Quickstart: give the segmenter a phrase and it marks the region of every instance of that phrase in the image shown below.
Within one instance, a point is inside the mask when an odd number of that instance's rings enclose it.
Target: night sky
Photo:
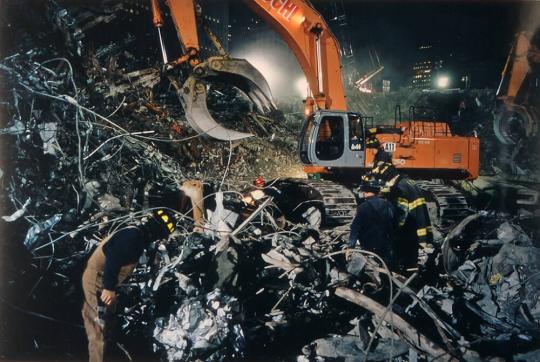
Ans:
[[[413,74],[412,67],[419,56],[418,47],[423,44],[432,44],[446,63],[453,63],[470,75],[472,88],[496,88],[516,31],[535,29],[530,19],[535,19],[540,24],[540,1],[497,0],[468,1],[456,0],[452,1],[388,0],[343,0],[348,23],[348,33],[355,55],[356,69],[362,74],[374,69],[368,50],[376,51],[385,67],[383,77],[391,80],[393,90],[408,85]],[[340,41],[345,41],[340,35],[335,22],[331,21],[330,3],[338,3],[342,0],[311,0],[315,7],[321,12]],[[252,16],[246,6],[239,0],[231,0],[231,18],[241,22],[249,20]],[[236,38],[233,48],[243,41]]]
[[[351,31],[351,41],[356,52],[355,57],[360,66],[370,66],[365,62],[370,59],[366,49],[375,47],[385,66],[385,77],[392,77],[394,85],[405,85],[411,74],[411,67],[418,55],[417,49],[419,45],[427,43],[433,44],[443,54],[470,69],[473,88],[496,87],[515,33],[531,25],[524,25],[526,17],[533,18],[537,14],[536,18],[540,23],[540,2],[500,1],[399,1],[346,1],[345,6]]]

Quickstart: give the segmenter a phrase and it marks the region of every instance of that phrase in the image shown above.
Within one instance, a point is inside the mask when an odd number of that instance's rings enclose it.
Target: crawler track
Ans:
[[[344,186],[329,181],[319,180],[298,180],[298,181],[314,190],[317,197],[324,207],[323,214],[323,225],[340,225],[350,223],[355,216],[357,204],[356,199],[352,191]]]
[[[458,220],[462,219],[471,213],[471,210],[464,195],[459,190],[454,187],[440,183],[436,181],[417,181],[417,185],[424,191],[430,214],[432,224],[439,226],[446,226],[454,224]]]

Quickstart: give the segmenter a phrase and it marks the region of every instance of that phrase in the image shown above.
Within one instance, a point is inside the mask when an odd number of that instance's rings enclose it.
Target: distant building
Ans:
[[[382,85],[382,90],[383,94],[387,94],[390,93],[391,89],[391,82],[392,81],[383,79],[382,81],[383,87]]]
[[[433,46],[430,44],[423,44],[418,47],[418,59],[413,66],[413,75],[411,84],[412,88],[419,89],[430,89],[435,87],[436,83],[436,78],[441,72],[443,68],[444,62],[435,52]]]
[[[410,86],[415,89],[427,90],[430,89],[448,89],[452,88],[467,89],[471,86],[470,64],[464,61],[462,56],[456,56],[456,53],[446,46],[434,46],[430,44],[423,44],[417,48],[417,60],[414,64],[412,70],[413,75],[411,81]]]
[[[200,3],[202,7],[203,16],[209,27],[219,40],[224,49],[228,51],[231,38],[230,9],[228,1],[210,1],[201,1]],[[211,41],[207,38],[205,32],[199,32],[201,50],[205,56],[217,55],[218,51]]]

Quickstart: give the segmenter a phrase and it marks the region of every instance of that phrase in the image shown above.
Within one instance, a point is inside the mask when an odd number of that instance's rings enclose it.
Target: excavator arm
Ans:
[[[538,86],[540,57],[538,47],[534,40],[540,39],[540,29],[533,35],[523,32],[519,32],[509,53],[502,75],[500,84],[497,92],[497,96],[501,104],[494,117],[494,131],[499,140],[504,144],[513,145],[522,143],[524,139],[538,134],[540,118],[540,107],[538,107]]]
[[[338,41],[332,33],[322,16],[306,1],[302,0],[242,0],[249,7],[267,23],[283,38],[295,55],[305,75],[311,91],[312,96],[306,100],[306,115],[312,114],[314,106],[320,109],[335,110],[347,110],[341,71],[341,65]]]
[[[183,49],[183,55],[167,64],[168,69],[187,63],[192,69],[191,74],[178,89],[179,98],[183,106],[187,120],[194,129],[200,134],[221,140],[233,141],[251,136],[251,134],[231,130],[219,125],[211,115],[207,106],[208,86],[213,82],[222,82],[236,87],[246,94],[260,112],[267,112],[276,109],[270,89],[265,79],[260,72],[244,59],[232,58],[225,54],[201,60],[198,28],[201,22],[201,10],[195,0],[168,0],[167,4],[181,44]],[[164,22],[160,7],[159,0],[151,0],[151,6],[153,14],[153,23],[159,29],[163,26]],[[213,42],[219,42],[210,30],[206,29]],[[220,54],[224,48],[218,47]]]
[[[275,109],[270,89],[263,75],[246,60],[231,58],[227,54],[203,60],[200,54],[198,27],[201,17],[201,10],[195,0],[168,0],[167,2],[184,54],[179,58],[168,63],[168,68],[187,63],[192,67],[192,73],[179,89],[179,97],[185,111],[187,120],[197,132],[222,140],[235,140],[251,136],[250,134],[227,129],[217,123],[210,114],[206,101],[209,82],[223,82],[236,87],[245,93],[261,113]],[[306,77],[311,93],[305,101],[306,117],[316,109],[337,110],[346,110],[344,90],[341,74],[341,66],[338,42],[321,15],[306,0],[244,0],[244,3],[272,27],[275,32],[283,38],[295,55]],[[164,23],[158,0],[151,0],[154,24],[159,30]],[[165,58],[167,53],[162,50]]]

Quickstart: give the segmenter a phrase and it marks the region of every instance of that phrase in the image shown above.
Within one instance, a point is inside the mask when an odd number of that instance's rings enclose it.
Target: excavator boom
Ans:
[[[254,104],[259,112],[269,112],[276,108],[267,82],[259,71],[244,59],[231,58],[226,54],[210,58],[205,60],[201,59],[198,29],[200,26],[205,27],[204,20],[201,15],[202,10],[194,0],[167,0],[171,17],[175,25],[179,40],[183,49],[183,55],[179,58],[166,65],[170,68],[186,63],[193,68],[191,74],[178,89],[178,94],[185,112],[186,118],[192,127],[200,134],[221,140],[229,141],[236,140],[252,136],[251,134],[231,130],[219,125],[209,112],[207,105],[208,90],[211,83],[215,82],[228,84],[241,90]],[[153,14],[153,21],[158,30],[162,27],[164,22],[160,9],[159,0],[151,0],[151,7]],[[223,53],[223,48],[211,30],[206,27],[207,32],[218,48],[219,53]],[[166,59],[165,52],[163,58]]]
[[[239,132],[225,128],[217,123],[208,110],[206,101],[210,82],[222,82],[237,87],[249,97],[259,111],[266,112],[275,109],[270,89],[263,75],[247,61],[243,59],[233,59],[227,55],[223,55],[205,60],[201,59],[198,30],[202,22],[201,9],[195,0],[169,0],[167,3],[180,41],[182,45],[184,55],[168,64],[170,68],[187,62],[194,70],[179,89],[179,97],[186,113],[187,120],[198,133],[222,140],[236,140],[251,136],[251,134]],[[341,66],[338,42],[322,17],[306,0],[243,0],[246,4],[277,32],[287,43],[295,55],[305,75],[312,94],[305,101],[307,116],[317,109],[347,110],[341,73]],[[164,25],[158,0],[151,0],[154,25],[159,29]],[[211,39],[216,44],[216,37],[210,33]],[[218,45],[221,54],[224,49]]]
[[[315,105],[318,109],[337,110],[347,110],[342,78],[339,45],[337,40],[320,14],[307,2],[303,0],[243,0],[245,4],[263,19],[277,33],[283,38],[295,55],[304,73],[312,95],[306,102],[307,107],[312,106],[306,110],[306,115],[311,114]]]

